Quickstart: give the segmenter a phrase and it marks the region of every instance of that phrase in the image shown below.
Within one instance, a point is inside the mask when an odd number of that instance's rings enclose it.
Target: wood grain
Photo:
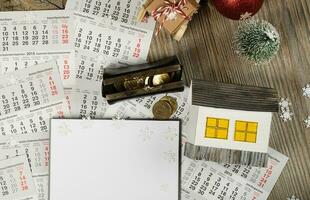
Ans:
[[[310,200],[310,129],[306,130],[302,122],[310,112],[310,99],[303,98],[301,88],[310,82],[310,1],[306,0],[291,1],[289,0],[266,0],[262,8],[254,18],[267,20],[277,28],[281,36],[281,46],[278,55],[274,58],[270,64],[263,66],[253,66],[246,63],[237,57],[234,53],[232,49],[233,32],[237,29],[238,22],[227,19],[221,16],[210,3],[202,1],[201,8],[198,13],[189,24],[189,28],[180,42],[172,41],[169,35],[162,32],[153,42],[151,47],[150,58],[155,59],[175,54],[179,57],[185,69],[186,80],[188,81],[193,78],[231,83],[252,85],[266,87],[272,87],[278,90],[281,97],[288,97],[293,103],[294,118],[291,122],[283,123],[277,114],[274,115],[270,142],[270,146],[280,152],[286,155],[290,158],[287,165],[268,199],[273,200],[285,199],[293,194],[303,200]]]
[[[218,108],[238,110],[248,111],[269,112],[279,112],[278,98],[279,100],[278,94],[276,90],[272,88],[259,87],[255,86],[241,85],[225,83],[211,81],[199,80],[194,79],[191,81],[192,103],[193,105],[210,107],[214,108]]]
[[[194,160],[204,160],[216,162],[223,164],[230,163],[228,164],[249,165],[255,167],[265,167],[267,166],[268,158],[268,153],[255,152],[236,150],[221,148],[217,148],[202,146],[197,146],[190,143],[186,143],[184,149],[184,154],[185,156]]]
[[[149,56],[151,61],[177,54],[185,68],[185,77],[188,83],[192,78],[231,83],[243,84],[266,87],[272,87],[278,90],[281,97],[288,97],[293,103],[294,119],[287,123],[282,122],[277,114],[274,114],[270,146],[291,158],[271,194],[268,200],[283,200],[294,194],[302,200],[310,199],[310,129],[306,130],[303,124],[303,120],[310,112],[310,99],[303,98],[301,88],[310,82],[310,0],[265,0],[263,7],[255,17],[269,21],[279,30],[281,37],[281,46],[278,54],[269,65],[261,66],[253,66],[246,63],[237,57],[232,50],[232,43],[233,33],[237,28],[238,22],[227,19],[221,16],[210,3],[202,0],[199,12],[189,24],[189,28],[180,42],[173,41],[169,35],[163,32],[153,39]],[[64,5],[64,1],[50,0],[54,5],[42,0],[10,0],[14,5],[10,5],[8,0],[0,0],[0,10],[50,9],[54,9]]]

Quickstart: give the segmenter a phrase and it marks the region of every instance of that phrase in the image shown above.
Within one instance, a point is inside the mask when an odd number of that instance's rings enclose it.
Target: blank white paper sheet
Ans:
[[[129,120],[87,120],[53,119],[51,123],[51,135],[50,200],[66,200],[70,199],[79,200],[126,200],[179,200],[179,167],[180,121]]]

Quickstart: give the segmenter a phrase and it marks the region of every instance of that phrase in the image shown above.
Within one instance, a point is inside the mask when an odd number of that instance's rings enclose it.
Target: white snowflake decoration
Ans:
[[[294,196],[296,195],[294,195],[291,197],[287,198],[287,200],[301,200],[298,198]]]
[[[177,16],[177,14],[174,10],[173,12],[169,13],[167,17],[167,20],[173,20],[171,21],[176,20]]]
[[[283,112],[280,116],[281,118],[284,122],[291,121],[294,114],[290,111],[287,111]]]
[[[291,112],[290,106],[292,105],[288,98],[281,98],[280,103],[279,101],[280,110],[280,114],[279,112],[280,117],[284,122],[291,121],[293,116],[293,112]]]
[[[310,114],[304,121],[306,128],[310,128]]]
[[[176,162],[177,158],[177,155],[172,151],[167,151],[169,152],[164,152],[165,159],[169,162]]]
[[[280,103],[279,101],[279,106],[282,108],[280,109],[285,108],[289,108],[290,105],[291,107],[291,104],[289,100],[287,99],[289,98],[281,98]]]
[[[249,19],[252,15],[252,13],[246,12],[240,16],[240,20],[242,20]]]
[[[303,92],[303,96],[308,97],[306,98],[310,98],[310,84],[307,84],[303,89],[302,87]]]
[[[72,131],[68,124],[66,122],[62,122],[64,123],[58,127],[58,132],[62,135],[67,135],[71,133]]]
[[[168,127],[168,131],[166,131],[165,135],[165,139],[172,142],[173,141],[177,138],[178,138],[176,132],[177,132],[174,128],[172,131],[171,127]]]
[[[152,136],[154,133],[152,130],[147,127],[143,129],[140,129],[140,136],[144,142],[147,141],[151,140]]]

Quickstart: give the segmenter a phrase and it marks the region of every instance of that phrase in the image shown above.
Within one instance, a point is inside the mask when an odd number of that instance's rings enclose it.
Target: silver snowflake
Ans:
[[[177,13],[174,11],[172,11],[172,12],[168,14],[167,19],[168,20],[169,20],[173,21],[177,19]]]
[[[58,128],[58,132],[62,135],[67,135],[71,133],[72,131],[68,124],[65,122],[63,122]]]
[[[310,128],[310,114],[304,121],[306,128]]]
[[[310,84],[307,84],[303,89],[302,87],[303,92],[303,96],[308,97],[306,98],[310,98]]]
[[[291,107],[291,102],[287,99],[289,98],[281,98],[281,99],[279,103],[279,107],[280,105],[281,109],[284,108],[289,108],[290,105]]]
[[[154,132],[147,127],[143,129],[140,129],[140,136],[144,142],[147,141],[151,140],[152,136],[154,133]]]
[[[281,114],[280,116],[281,118],[284,122],[291,121],[294,114],[290,111],[289,110],[282,113]]]
[[[240,16],[240,20],[244,20],[249,19],[252,15],[252,13],[246,12]]]
[[[169,152],[164,152],[164,156],[165,160],[167,160],[169,162],[176,162],[177,158],[177,157],[176,153],[172,151],[167,151]]]
[[[171,130],[173,129],[170,127],[168,127],[168,129],[165,134],[165,139],[172,142],[173,141],[177,138],[178,134],[177,133],[176,135],[177,131],[176,129]]]
[[[294,195],[291,197],[287,198],[287,200],[301,200],[298,198],[294,196],[296,195]]]

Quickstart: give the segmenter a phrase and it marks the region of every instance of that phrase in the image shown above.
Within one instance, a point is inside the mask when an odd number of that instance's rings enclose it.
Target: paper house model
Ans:
[[[191,86],[190,94],[191,102],[189,121],[185,129],[188,139],[186,144],[184,153],[187,157],[198,160],[208,160],[223,163],[239,164],[264,167],[267,164],[268,156],[267,152],[271,127],[272,113],[278,111],[278,95],[275,89],[213,82],[198,80],[193,80]]]

